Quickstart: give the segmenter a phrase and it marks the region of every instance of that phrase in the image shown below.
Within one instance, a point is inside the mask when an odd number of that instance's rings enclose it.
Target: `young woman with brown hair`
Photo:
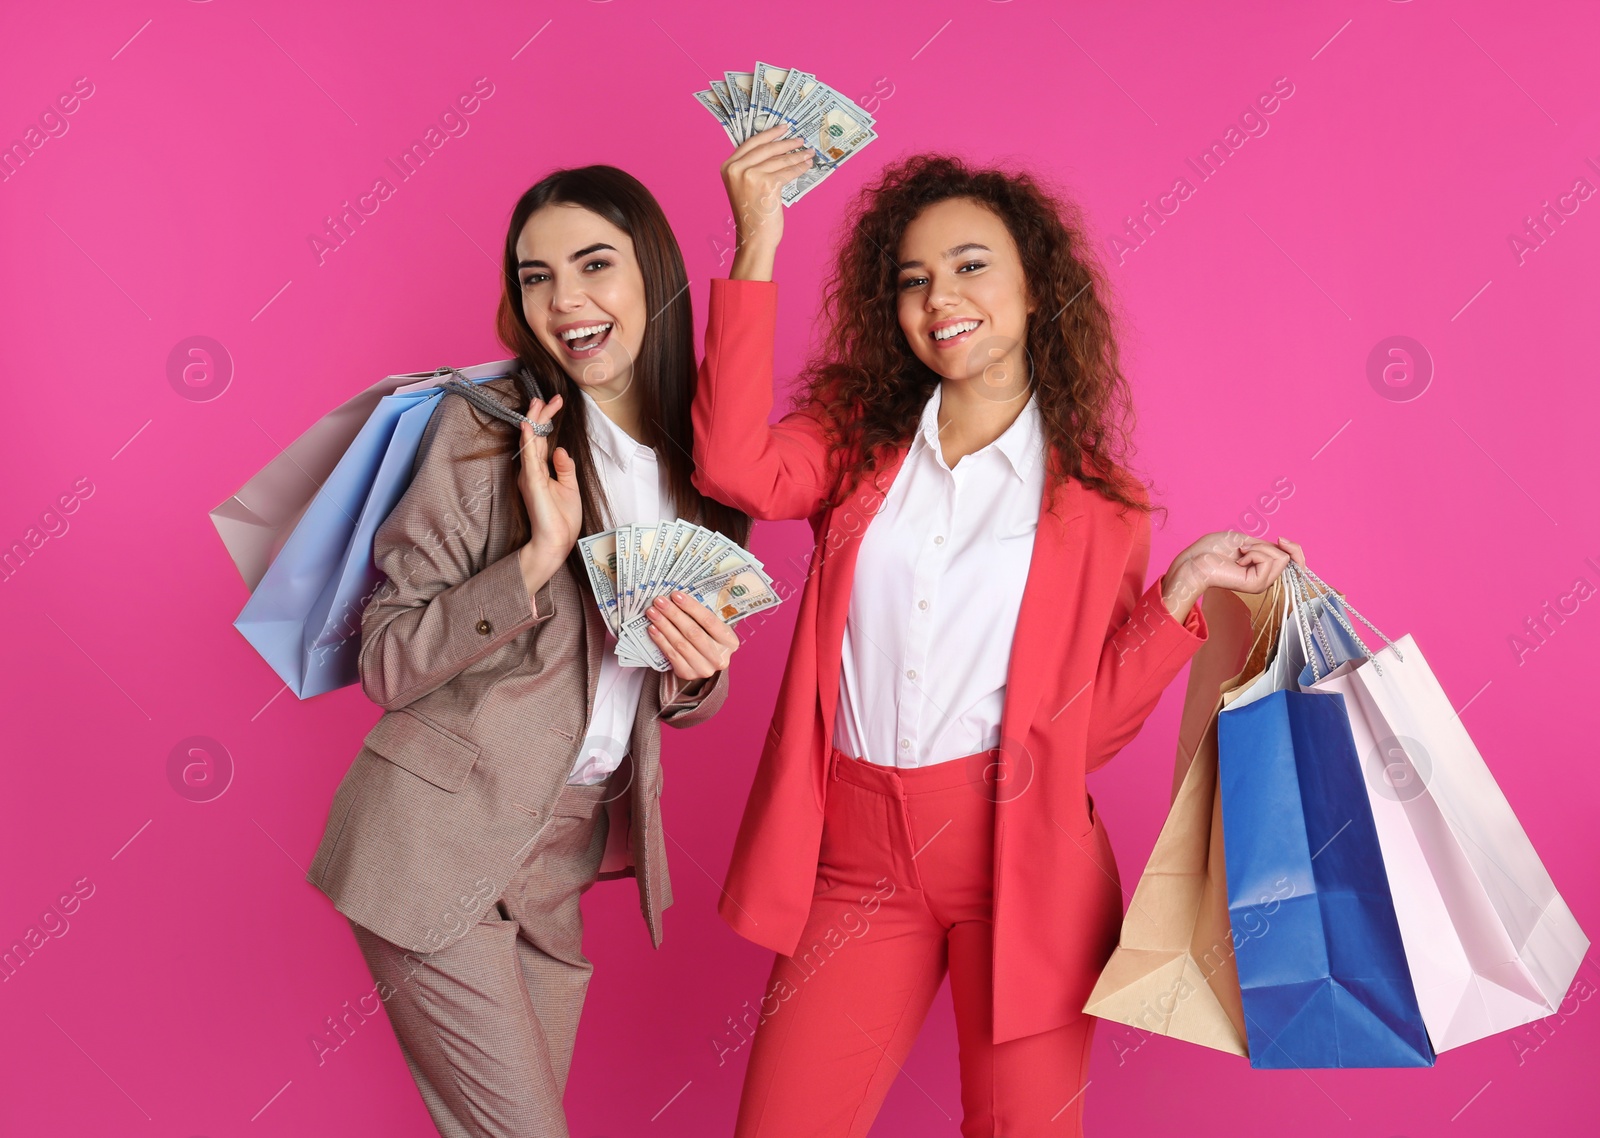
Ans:
[[[948,971],[959,1038],[963,1135],[1079,1135],[1092,1024],[1083,1002],[1116,941],[1122,913],[1116,862],[1084,779],[1134,737],[1163,691],[1208,635],[1196,600],[1207,586],[1262,592],[1300,549],[1218,532],[1196,540],[1147,588],[1151,505],[1126,465],[1128,403],[1103,276],[1089,254],[1077,213],[1030,177],[927,154],[899,162],[864,192],[848,222],[825,298],[826,334],[807,369],[797,409],[770,425],[777,287],[770,279],[783,224],[776,189],[791,177],[791,141],[775,128],[747,139],[722,168],[741,243],[729,280],[713,280],[706,352],[694,405],[696,486],[757,518],[809,518],[817,537],[783,684],[740,829],[719,910],[736,931],[776,952],[747,1071],[736,1134],[817,1138],[866,1134]]]
[[[721,707],[737,635],[709,609],[681,593],[651,609],[652,635],[672,670],[622,668],[574,548],[578,537],[622,524],[685,517],[745,543],[749,518],[700,494],[692,484],[690,403],[695,385],[691,316],[682,256],[659,205],[639,181],[611,166],[555,171],[528,190],[513,209],[504,247],[499,333],[522,367],[517,377],[451,387],[428,422],[412,483],[375,535],[374,560],[388,578],[363,612],[360,671],[364,692],[385,710],[338,789],[309,877],[349,919],[425,1104],[445,1138],[568,1134],[561,1103],[591,965],[582,952],[581,896],[597,878],[634,874],[652,941],[661,944],[661,913],[672,901],[661,828],[660,724],[693,726]]]

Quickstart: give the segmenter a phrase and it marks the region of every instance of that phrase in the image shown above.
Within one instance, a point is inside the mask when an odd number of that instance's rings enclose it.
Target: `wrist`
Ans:
[[[748,238],[741,238],[729,274],[729,279],[771,281],[773,275],[778,239],[758,234]]]
[[[524,581],[530,598],[552,578],[564,560],[565,554],[558,555],[553,551],[542,545],[530,541],[518,550],[518,559]]]
[[[1163,576],[1161,584],[1162,599],[1169,612],[1180,621],[1186,618],[1194,603],[1203,592],[1207,586],[1194,562],[1186,558],[1174,563]]]

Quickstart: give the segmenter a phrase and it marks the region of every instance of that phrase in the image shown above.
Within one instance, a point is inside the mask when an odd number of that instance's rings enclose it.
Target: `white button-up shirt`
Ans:
[[[1010,652],[1033,548],[1044,484],[1044,438],[1040,413],[1032,395],[1013,423],[993,442],[947,467],[937,434],[941,389],[934,388],[902,466],[861,539],[845,631],[833,744],[842,752],[885,766],[920,767],[998,747]]]
[[[593,398],[584,390],[587,437],[615,524],[646,524],[676,518],[665,476],[652,449],[628,435],[608,417]],[[618,767],[627,752],[644,681],[656,675],[648,668],[621,666],[615,654],[617,639],[607,628],[592,714],[568,782],[587,785],[601,782]]]

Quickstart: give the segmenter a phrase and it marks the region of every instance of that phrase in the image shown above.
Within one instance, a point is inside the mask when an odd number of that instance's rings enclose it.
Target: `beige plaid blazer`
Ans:
[[[522,507],[513,461],[516,427],[476,410],[460,396],[442,398],[421,439],[413,482],[375,534],[374,561],[387,577],[363,610],[359,670],[365,695],[384,709],[334,795],[325,832],[306,877],[355,923],[413,952],[433,952],[459,939],[497,899],[524,862],[567,781],[592,710],[606,629],[602,618],[566,564],[530,600],[512,543],[514,513]],[[656,947],[662,940],[661,914],[672,902],[659,805],[662,780],[659,722],[687,727],[713,716],[727,696],[727,669],[687,690],[671,672],[647,678],[609,812],[612,825],[602,877],[636,876],[643,914]],[[480,384],[514,410],[521,408],[516,383],[508,377]],[[458,456],[491,449],[495,456],[461,461]]]

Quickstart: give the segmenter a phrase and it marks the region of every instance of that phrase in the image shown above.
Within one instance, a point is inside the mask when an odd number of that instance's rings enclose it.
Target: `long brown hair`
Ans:
[[[1121,371],[1105,273],[1091,254],[1079,208],[1025,172],[971,167],[955,156],[923,153],[888,166],[878,182],[864,188],[851,209],[824,294],[821,344],[805,368],[796,403],[817,412],[832,436],[837,475],[836,494],[846,495],[858,479],[878,467],[884,449],[906,444],[940,377],[915,357],[898,323],[897,254],[905,228],[928,206],[950,198],[969,198],[1003,220],[1019,251],[1034,311],[1028,319],[1025,345],[1031,364],[1030,386],[1037,400],[1049,454],[1047,492],[1070,475],[1115,502],[1149,512],[1148,497],[1126,467],[1134,416],[1127,382]]]
[[[549,204],[579,205],[612,223],[630,236],[643,277],[646,308],[652,315],[646,325],[639,356],[632,364],[632,380],[640,392],[642,441],[657,454],[677,516],[713,528],[743,545],[749,541],[749,516],[702,495],[691,483],[693,444],[691,405],[697,381],[691,306],[682,252],[658,202],[641,182],[615,166],[593,165],[552,171],[527,190],[512,209],[503,250],[503,291],[496,318],[497,335],[536,381],[545,401],[561,394],[563,404],[555,416],[549,451],[563,446],[575,463],[583,512],[583,534],[594,533],[629,519],[613,518],[589,447],[585,404],[579,387],[540,343],[524,317],[516,251],[517,241],[530,215]],[[513,512],[518,524],[516,545],[526,541],[530,532],[520,495]],[[580,582],[587,583],[575,550],[569,559]],[[528,411],[525,388],[519,411]],[[510,445],[516,449],[520,440],[514,433]]]

